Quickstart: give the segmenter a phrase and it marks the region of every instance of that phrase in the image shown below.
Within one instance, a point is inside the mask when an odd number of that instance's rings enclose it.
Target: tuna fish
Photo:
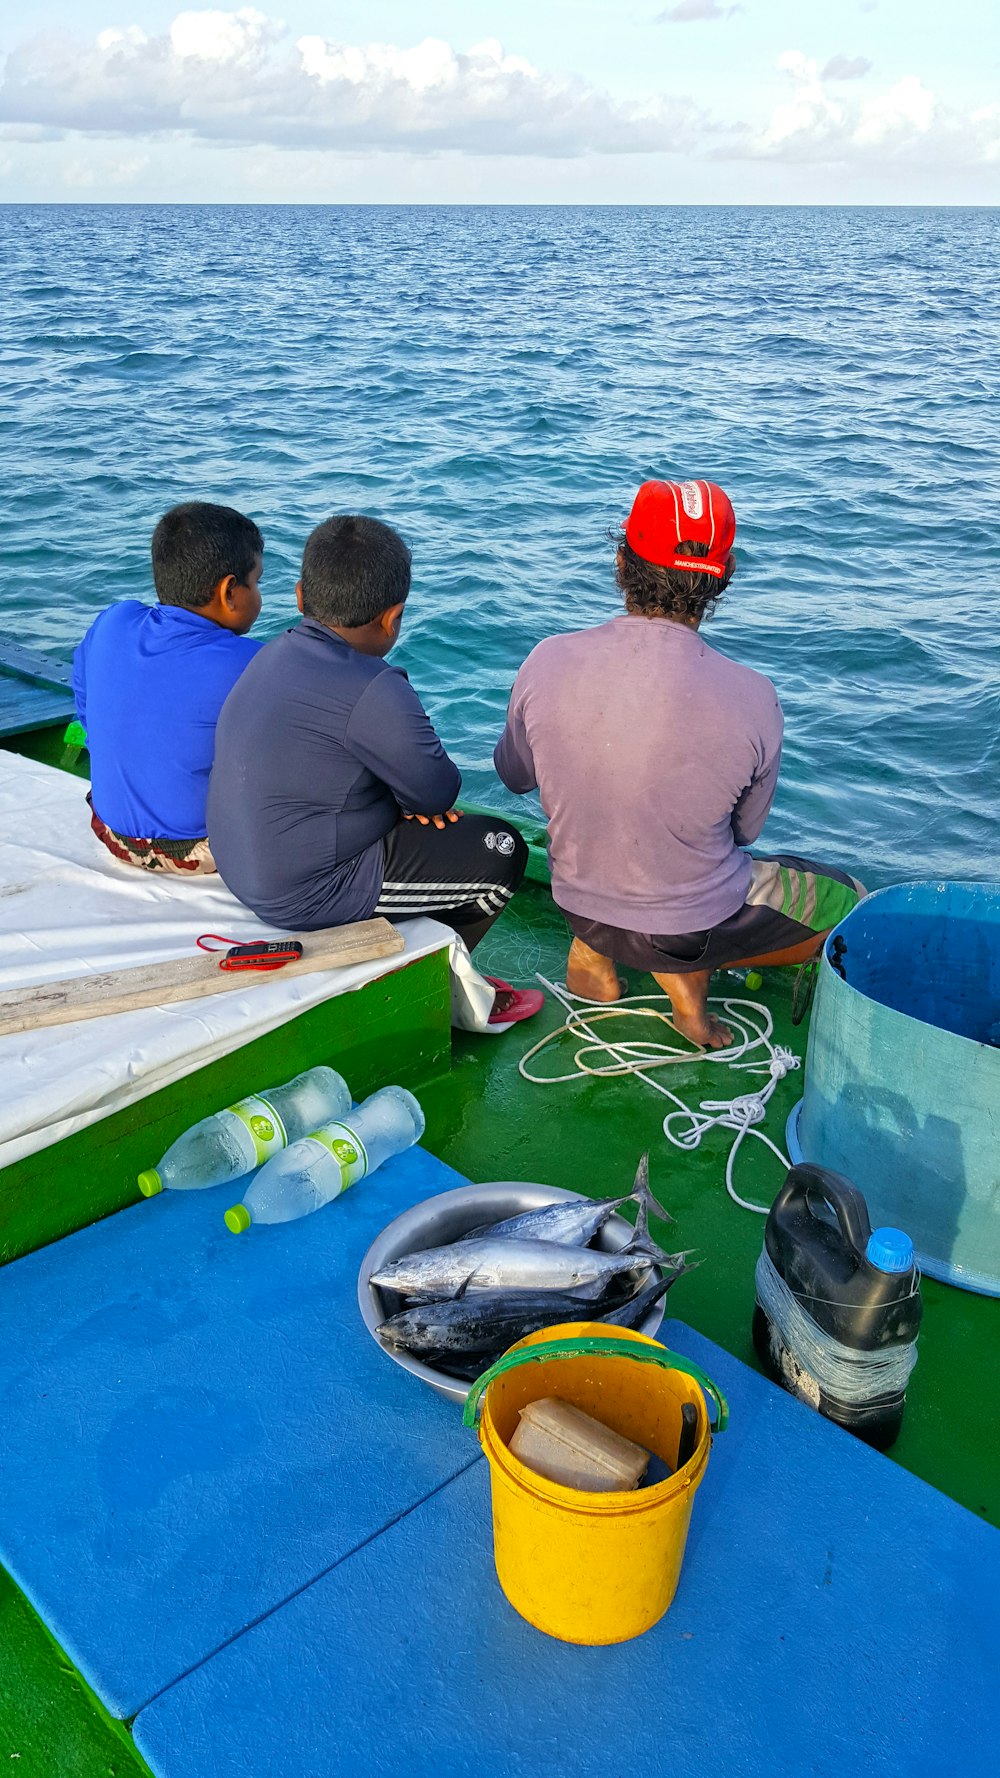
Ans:
[[[593,1319],[598,1312],[592,1299],[564,1291],[519,1291],[487,1290],[453,1299],[409,1308],[385,1321],[376,1331],[387,1346],[408,1351],[417,1356],[480,1356],[505,1349],[525,1335],[557,1322]]]
[[[432,1366],[454,1374],[475,1376],[524,1335],[566,1322],[599,1321],[613,1326],[637,1328],[655,1304],[687,1267],[681,1262],[666,1279],[654,1278],[613,1309],[577,1293],[485,1291],[438,1303],[412,1307],[388,1319],[377,1329],[380,1337],[391,1349],[407,1351]]]
[[[463,1239],[486,1235],[525,1239],[545,1240],[568,1245],[587,1245],[614,1215],[630,1202],[637,1202],[639,1213],[645,1212],[644,1227],[648,1237],[648,1216],[650,1212],[667,1222],[674,1221],[653,1196],[649,1187],[647,1154],[641,1159],[632,1192],[615,1200],[563,1201],[537,1209],[526,1211],[492,1224],[482,1225],[470,1231]]]
[[[654,1277],[629,1299],[617,1308],[607,1310],[595,1317],[612,1326],[619,1326],[634,1330],[638,1328],[649,1312],[682,1273],[690,1268],[686,1262],[687,1254],[674,1256],[679,1263],[669,1276],[658,1280]]]
[[[464,1289],[471,1294],[489,1290],[569,1291],[594,1299],[612,1280],[630,1275],[645,1280],[661,1251],[652,1246],[641,1248],[634,1243],[614,1254],[547,1241],[486,1235],[416,1252],[384,1266],[370,1278],[371,1284],[407,1295],[454,1297]]]

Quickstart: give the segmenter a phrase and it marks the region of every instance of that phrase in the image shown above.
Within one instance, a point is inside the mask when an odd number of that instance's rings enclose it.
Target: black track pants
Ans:
[[[456,929],[471,949],[503,911],[524,876],[528,855],[527,844],[517,830],[500,818],[466,815],[441,829],[402,819],[386,838],[384,878],[375,912],[389,919],[425,914]]]

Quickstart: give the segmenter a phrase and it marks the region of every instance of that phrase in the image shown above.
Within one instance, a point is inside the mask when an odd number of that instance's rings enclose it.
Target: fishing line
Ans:
[[[564,1024],[531,1047],[519,1061],[519,1074],[534,1085],[558,1085],[584,1077],[609,1078],[633,1075],[672,1102],[675,1108],[664,1116],[662,1129],[669,1142],[684,1151],[696,1151],[708,1130],[717,1127],[734,1131],[735,1137],[728,1153],[725,1174],[726,1191],[741,1208],[766,1216],[770,1207],[751,1203],[737,1192],[733,1180],[734,1164],[748,1134],[763,1142],[786,1168],[791,1164],[786,1154],[761,1130],[770,1098],[782,1077],[800,1066],[800,1059],[784,1046],[773,1044],[773,1020],[767,1007],[755,1001],[724,997],[712,998],[711,1005],[720,1006],[737,1039],[729,1049],[693,1052],[673,1024],[670,1016],[647,1003],[654,1001],[670,1004],[668,995],[660,992],[626,997],[610,1005],[589,1001],[538,973],[537,979],[558,1000],[566,1015]],[[759,1090],[726,1099],[703,1100],[696,1109],[651,1075],[651,1070],[692,1063],[722,1064],[769,1078]],[[624,1017],[652,1019],[678,1037],[679,1045],[649,1039],[614,1041],[599,1034],[593,1027],[605,1020]],[[574,1053],[572,1072],[555,1076],[533,1074],[526,1065],[562,1036],[586,1039]]]
[[[758,1261],[755,1279],[757,1301],[768,1317],[777,1336],[778,1348],[795,1355],[796,1370],[809,1376],[827,1396],[843,1407],[871,1406],[873,1398],[903,1395],[917,1358],[916,1341],[866,1351],[847,1346],[823,1328],[811,1317],[776,1269],[765,1247]],[[916,1279],[910,1295],[918,1294],[919,1284]]]

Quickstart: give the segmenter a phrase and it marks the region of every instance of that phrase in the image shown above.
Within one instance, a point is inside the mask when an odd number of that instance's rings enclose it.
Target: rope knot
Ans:
[[[769,1063],[769,1072],[774,1080],[780,1080],[789,1072],[800,1068],[800,1059],[784,1046],[776,1045]]]
[[[729,1103],[727,1121],[734,1127],[748,1129],[764,1121],[766,1114],[766,1102],[761,1095],[748,1094],[734,1098]]]
[[[603,1021],[639,1016],[660,1020],[677,1037],[671,1010],[660,1011],[640,1003],[650,999],[668,1005],[667,995],[630,996],[610,1006],[586,1002],[540,974],[538,979],[560,1004],[566,1015],[564,1024],[541,1039],[522,1056],[518,1069],[523,1078],[539,1085],[554,1085],[584,1077],[597,1078],[637,1076],[646,1086],[672,1101],[675,1109],[666,1113],[662,1128],[667,1139],[682,1151],[694,1151],[713,1127],[735,1132],[725,1165],[726,1192],[744,1209],[767,1216],[768,1206],[751,1203],[737,1193],[733,1181],[734,1162],[743,1141],[749,1134],[765,1144],[784,1168],[789,1166],[788,1157],[758,1125],[765,1121],[768,1103],[784,1075],[800,1066],[800,1059],[785,1047],[772,1044],[773,1020],[766,1006],[755,1001],[723,999],[721,1003],[736,1032],[737,1042],[731,1049],[710,1050],[693,1055],[685,1043],[658,1044],[648,1039],[611,1042],[595,1028]],[[741,1095],[731,1100],[703,1100],[697,1110],[655,1078],[652,1071],[671,1066],[689,1067],[697,1062],[740,1068],[768,1078],[759,1092]],[[585,1039],[574,1055],[570,1073],[542,1076],[529,1072],[528,1062],[562,1037]]]

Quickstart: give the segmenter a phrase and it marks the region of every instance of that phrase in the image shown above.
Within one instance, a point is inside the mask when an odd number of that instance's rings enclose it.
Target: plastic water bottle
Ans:
[[[745,986],[752,992],[760,989],[763,984],[763,977],[757,969],[736,968],[726,968],[726,974],[733,980]]]
[[[192,1126],[170,1146],[156,1168],[139,1173],[138,1184],[144,1196],[151,1197],[164,1189],[203,1189],[236,1180],[252,1172],[317,1125],[339,1117],[350,1109],[351,1094],[342,1076],[328,1066],[313,1067],[282,1086],[246,1098]]]
[[[426,1122],[418,1100],[404,1088],[390,1084],[369,1097],[344,1120],[329,1121],[269,1160],[251,1184],[244,1200],[225,1213],[226,1226],[234,1233],[244,1232],[253,1222],[278,1223],[298,1219],[324,1206],[391,1157],[420,1141]]]

